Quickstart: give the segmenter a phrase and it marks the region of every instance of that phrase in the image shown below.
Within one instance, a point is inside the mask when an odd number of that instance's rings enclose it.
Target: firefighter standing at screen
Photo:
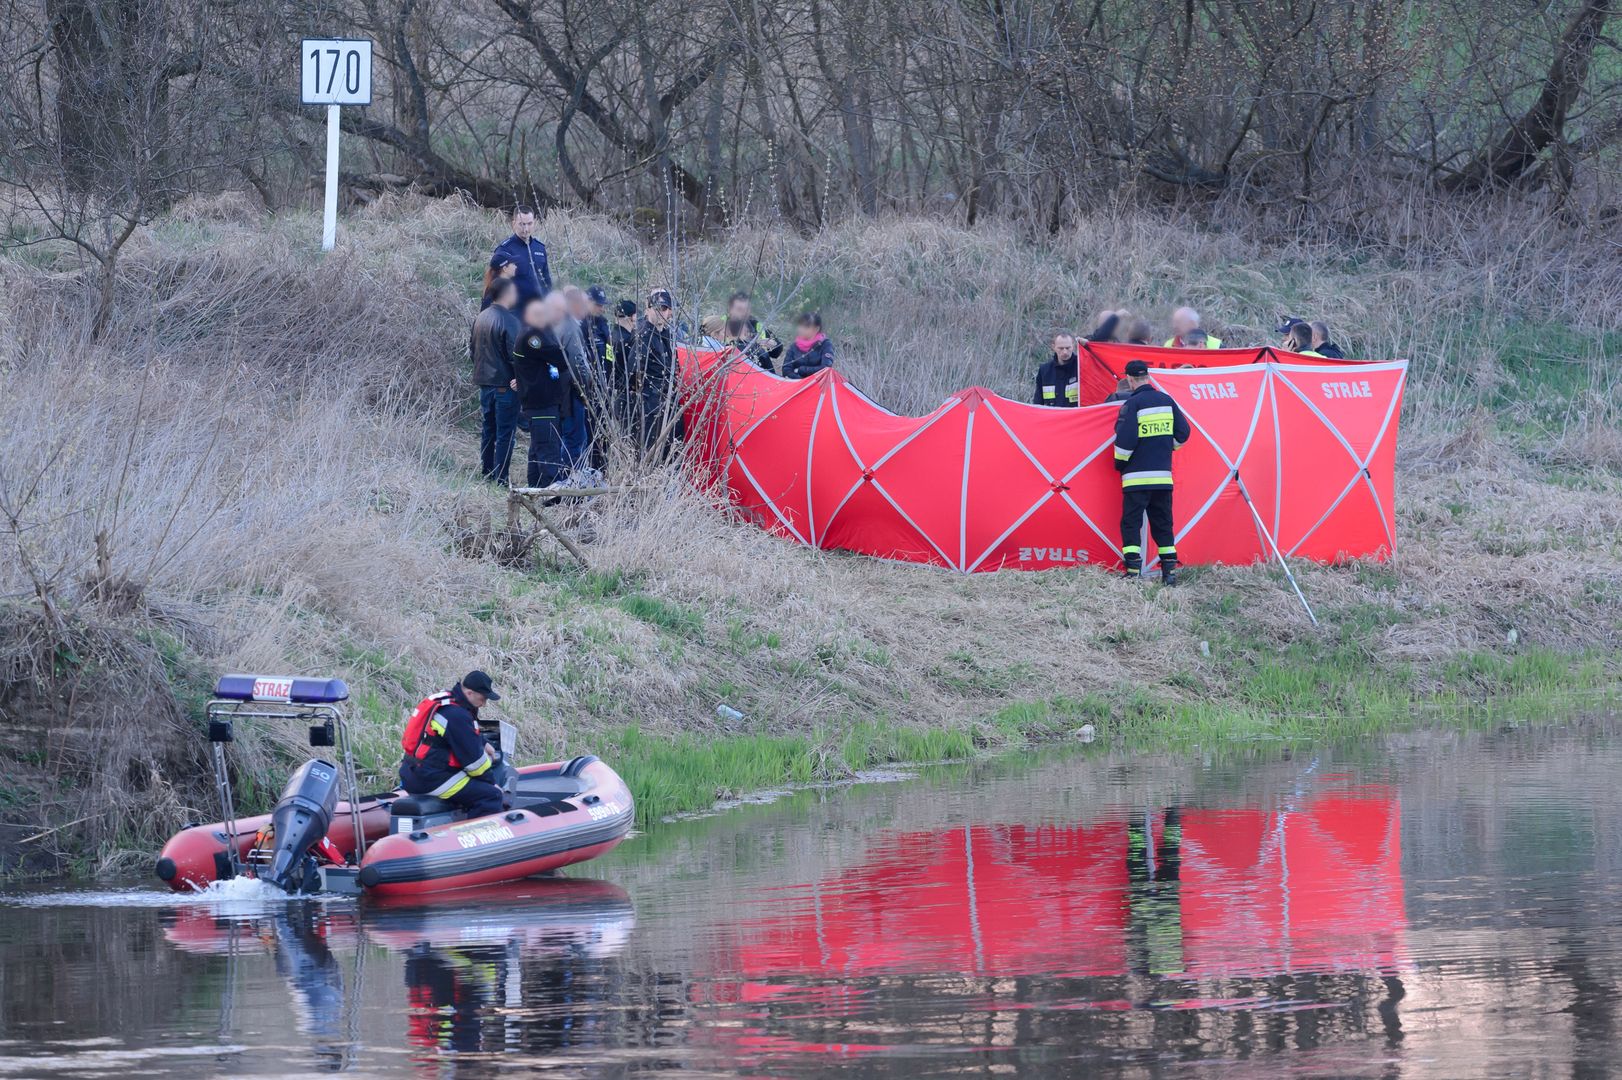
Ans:
[[[1122,526],[1123,554],[1127,577],[1140,576],[1142,565],[1142,520],[1147,513],[1149,530],[1160,552],[1163,584],[1175,586],[1177,559],[1172,508],[1173,485],[1172,454],[1190,438],[1190,425],[1175,400],[1150,384],[1146,362],[1132,359],[1124,369],[1132,391],[1122,404],[1116,426],[1114,456],[1116,468],[1122,474],[1123,496]]]
[[[500,700],[487,673],[473,670],[451,689],[422,700],[408,722],[401,742],[406,753],[400,767],[401,784],[410,794],[434,796],[462,807],[475,816],[498,812],[503,808],[503,791],[490,781],[497,756],[478,730],[478,710],[488,702]]]

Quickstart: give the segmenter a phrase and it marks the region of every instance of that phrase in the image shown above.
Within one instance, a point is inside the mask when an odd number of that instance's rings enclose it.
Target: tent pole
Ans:
[[[1315,628],[1319,626],[1318,620],[1298,584],[1282,553],[1263,523],[1242,481],[1238,481],[1238,487],[1248,507],[1259,530],[1273,551],[1291,586]]]

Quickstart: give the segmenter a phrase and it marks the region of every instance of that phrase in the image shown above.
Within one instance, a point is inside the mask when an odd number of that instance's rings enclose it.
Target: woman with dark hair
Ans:
[[[797,320],[796,337],[784,354],[782,373],[785,378],[800,379],[809,377],[822,370],[833,367],[834,353],[832,345],[823,332],[820,314],[808,310]]]

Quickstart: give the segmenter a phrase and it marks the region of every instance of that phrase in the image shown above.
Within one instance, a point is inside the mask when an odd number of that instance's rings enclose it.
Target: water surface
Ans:
[[[530,1072],[609,1077],[671,1072],[688,1076],[951,1075],[1154,1077],[1572,1077],[1612,1075],[1622,978],[1622,723],[1598,720],[1491,732],[1407,735],[1349,746],[1243,748],[1207,757],[1123,758],[1101,751],[923,770],[914,780],[820,790],[661,827],[564,879],[531,881],[437,904],[284,901],[241,881],[207,897],[178,897],[145,885],[14,891],[0,910],[0,1076],[465,1075]]]

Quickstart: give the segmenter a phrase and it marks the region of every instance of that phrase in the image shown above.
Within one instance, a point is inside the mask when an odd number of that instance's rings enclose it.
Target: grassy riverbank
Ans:
[[[474,478],[464,340],[478,260],[500,225],[452,202],[390,201],[351,218],[338,253],[310,258],[311,220],[266,217],[226,200],[190,206],[135,238],[109,334],[91,342],[80,317],[89,285],[68,254],[39,248],[0,266],[0,496],[0,755],[0,860],[33,868],[118,861],[208,808],[198,711],[213,675],[224,670],[328,671],[350,680],[365,771],[386,777],[401,716],[417,696],[476,664],[496,673],[529,755],[597,752],[624,768],[649,819],[776,784],[830,778],[885,761],[933,759],[1060,735],[1092,722],[1101,738],[1195,740],[1336,734],[1517,701],[1524,710],[1599,699],[1617,683],[1622,626],[1622,398],[1605,358],[1618,343],[1622,257],[1552,226],[1515,248],[1493,243],[1489,220],[1443,222],[1411,247],[1339,251],[1327,242],[1269,234],[1265,221],[1213,224],[1130,214],[1034,244],[1009,226],[967,232],[922,220],[846,225],[809,238],[752,229],[689,246],[679,264],[602,218],[549,216],[542,231],[564,276],[623,288],[668,281],[703,311],[737,285],[751,286],[775,327],[804,302],[822,306],[850,377],[890,407],[918,412],[968,382],[1019,396],[1043,333],[1117,302],[1158,314],[1175,299],[1194,298],[1230,341],[1262,340],[1278,311],[1323,312],[1359,354],[1414,358],[1399,455],[1396,562],[1298,570],[1323,625],[1315,631],[1271,567],[1193,569],[1179,591],[1137,586],[1091,570],[969,576],[797,548],[736,521],[673,474],[653,474],[580,520],[590,571],[506,544],[502,500]],[[268,799],[301,733],[261,730],[238,746],[247,798]]]

